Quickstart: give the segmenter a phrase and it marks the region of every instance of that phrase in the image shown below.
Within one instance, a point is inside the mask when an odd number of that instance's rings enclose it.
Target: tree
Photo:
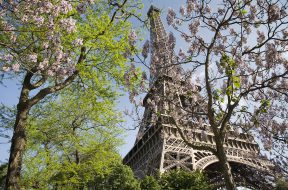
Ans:
[[[53,186],[59,188],[63,188],[84,189],[93,181],[96,174],[100,175],[113,163],[121,163],[121,159],[117,152],[116,148],[121,144],[121,138],[122,130],[117,125],[122,121],[121,116],[114,108],[115,104],[114,101],[118,94],[109,88],[96,91],[85,89],[74,88],[78,85],[73,85],[61,92],[57,99],[51,98],[35,106],[31,111],[28,123],[27,138],[27,146],[24,156],[23,169],[21,173],[22,178],[21,182],[24,189],[37,188],[47,188]]]
[[[3,189],[4,189],[5,185],[6,176],[7,172],[7,168],[8,164],[6,163],[2,164],[0,166],[0,188]]]
[[[111,170],[107,173],[96,175],[95,178],[94,183],[90,184],[93,188],[92,189],[98,190],[96,189],[111,190],[140,190],[140,186],[138,181],[134,176],[133,172],[130,167],[122,164],[116,164],[111,166]]]
[[[135,10],[139,5],[137,2],[124,0],[110,1],[101,0],[77,1],[70,2],[65,0],[57,1],[38,1],[26,0],[24,1],[1,1],[0,28],[1,33],[0,42],[0,51],[1,57],[0,64],[2,77],[7,78],[20,79],[21,85],[21,89],[14,126],[14,130],[11,145],[6,185],[6,189],[20,189],[19,184],[23,153],[26,143],[26,139],[27,121],[31,108],[36,105],[47,96],[55,93],[67,87],[77,79],[79,85],[86,86],[89,84],[92,89],[97,87],[107,80],[114,80],[114,86],[123,84],[123,75],[128,68],[125,63],[130,50],[136,39],[135,31],[131,32],[131,25],[127,20],[131,15],[135,14]]]
[[[181,170],[173,170],[167,172],[163,174],[158,178],[155,178],[151,176],[147,176],[141,181],[141,185],[140,185],[142,190],[194,190],[208,190],[212,189],[210,185],[208,183],[205,175],[202,173],[198,171],[193,172],[189,172]]]
[[[278,180],[276,186],[276,190],[287,190],[288,189],[288,185],[287,181],[282,180]]]
[[[207,190],[211,189],[211,188],[207,181],[206,177],[202,173],[198,171],[192,172],[172,170],[172,171],[165,173],[161,176],[161,182],[162,189],[167,189],[174,190],[178,189],[185,190]]]
[[[205,115],[210,129],[215,136],[216,148],[208,148],[217,156],[225,178],[227,189],[236,189],[235,183],[232,176],[231,169],[226,157],[224,147],[226,134],[229,129],[229,125],[235,128],[240,128],[243,132],[254,131],[263,144],[266,150],[271,150],[273,137],[276,131],[280,137],[287,132],[286,109],[281,106],[287,104],[287,62],[284,54],[287,43],[287,2],[281,1],[229,1],[224,0],[213,8],[209,7],[208,2],[188,0],[186,6],[180,8],[180,18],[176,17],[174,11],[170,10],[167,17],[168,21],[176,30],[180,32],[189,45],[189,49],[187,53],[180,52],[179,57],[180,61],[191,63],[192,71],[204,71],[204,78],[198,82],[202,89],[201,94],[202,101],[197,101],[205,109],[189,112],[188,117]],[[189,22],[189,33],[181,30],[175,25],[182,22]],[[176,113],[174,117],[178,127],[179,117]],[[254,105],[253,109],[248,105]],[[208,31],[203,32],[203,28]],[[191,97],[196,99],[195,95]]]
[[[224,148],[229,131],[233,127],[236,137],[238,132],[254,134],[264,149],[269,151],[273,148],[275,136],[283,140],[287,135],[287,105],[288,97],[287,90],[288,64],[286,50],[288,38],[287,17],[287,1],[275,0],[276,1],[248,0],[239,1],[233,0],[225,0],[214,2],[207,0],[198,1],[194,0],[187,0],[186,5],[181,6],[179,15],[172,9],[168,10],[167,21],[181,36],[187,43],[188,51],[180,49],[176,63],[172,60],[172,64],[189,64],[189,70],[178,75],[182,84],[172,84],[164,90],[171,96],[161,97],[171,105],[166,111],[171,117],[181,136],[187,144],[193,148],[210,151],[217,156],[225,181],[227,189],[232,190],[237,189]],[[212,132],[216,142],[215,147],[197,145],[188,133],[184,133],[185,129],[201,127],[204,122],[206,127],[203,131],[203,138],[206,131]],[[165,57],[159,57],[159,55],[152,55],[152,60],[162,63],[168,62]],[[169,39],[169,47],[174,48],[175,36]],[[176,91],[186,98],[182,104],[179,96],[175,96]],[[197,117],[198,122],[189,122]],[[184,89],[175,89],[177,85]],[[191,75],[194,79],[191,85]]]
[[[161,190],[161,187],[158,181],[152,176],[145,176],[141,181],[140,185],[141,189],[142,190]]]

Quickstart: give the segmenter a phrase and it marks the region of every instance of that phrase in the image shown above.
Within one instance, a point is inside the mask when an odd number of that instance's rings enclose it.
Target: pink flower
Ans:
[[[83,3],[79,3],[76,9],[78,10],[76,11],[80,14],[83,14],[84,13],[86,9],[86,5]]]
[[[270,6],[270,8],[268,12],[268,20],[271,22],[278,20],[281,16],[281,12],[280,8],[277,4],[273,4],[275,5]]]
[[[200,21],[198,20],[196,20],[190,24],[189,25],[189,29],[192,35],[196,35],[197,31],[198,32],[200,24]]]
[[[179,11],[182,16],[186,15],[185,14],[185,7],[183,5],[180,7],[180,11]]]
[[[37,54],[32,54],[28,56],[28,60],[32,62],[35,62],[36,64],[37,60]]]
[[[62,19],[60,22],[61,26],[66,29],[68,33],[71,33],[76,31],[76,20],[71,17],[70,17],[66,19]]]
[[[52,3],[48,1],[47,0],[44,4],[43,9],[45,13],[50,13],[51,11],[54,7]]]
[[[12,62],[13,60],[13,56],[11,54],[8,54],[4,55],[2,59],[8,62]]]
[[[176,14],[174,10],[170,8],[169,7],[168,12],[167,17],[166,17],[168,25],[171,25],[173,22],[176,16]]]
[[[192,12],[194,8],[194,4],[193,0],[187,0],[187,14],[190,15],[191,15]]]
[[[61,9],[61,11],[65,14],[66,14],[70,11],[72,10],[72,6],[68,1],[64,0],[62,0],[60,5]]]
[[[25,14],[24,14],[21,19],[22,22],[27,22],[28,20],[28,16]]]
[[[261,43],[265,40],[265,36],[264,32],[259,32],[261,31],[257,30],[257,36],[258,34],[257,38],[257,42],[260,43]]]
[[[75,39],[72,43],[72,44],[74,47],[78,47],[83,45],[83,39],[79,38],[77,39]]]
[[[41,62],[39,64],[38,69],[43,70],[48,67],[49,62],[47,58],[46,58]]]
[[[54,76],[54,72],[52,70],[48,70],[47,73],[49,76]]]
[[[182,59],[185,59],[186,57],[186,56],[183,50],[182,49],[181,47],[179,50],[178,56]]]
[[[137,35],[135,30],[131,30],[131,31],[128,37],[129,39],[130,45],[134,45],[137,39]]]
[[[12,65],[12,69],[13,71],[18,72],[20,68],[20,64],[17,63]]]
[[[39,26],[43,25],[44,21],[44,18],[41,16],[36,16],[34,17],[34,21],[35,21],[37,26],[39,27]]]

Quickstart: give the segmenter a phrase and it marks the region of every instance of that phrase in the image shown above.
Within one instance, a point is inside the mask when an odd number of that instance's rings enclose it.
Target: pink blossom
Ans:
[[[257,42],[260,43],[261,43],[265,40],[265,36],[264,32],[259,32],[261,31],[257,30],[257,36],[258,34],[257,38]]]
[[[185,59],[186,57],[186,56],[183,50],[182,49],[181,47],[179,50],[178,56],[182,59]]]
[[[43,70],[48,67],[49,62],[47,58],[46,58],[41,62],[39,64],[38,69]]]
[[[78,47],[83,45],[83,39],[79,38],[75,39],[72,43],[72,44],[74,47]]]
[[[86,9],[86,5],[83,3],[79,3],[76,9],[78,10],[76,11],[80,14],[83,14],[84,13]]]
[[[176,16],[176,14],[174,10],[170,8],[169,7],[168,12],[167,17],[166,17],[168,25],[171,25],[173,22]]]
[[[211,9],[209,5],[207,4],[205,7],[204,11],[209,14],[211,13]]]
[[[58,17],[61,9],[59,6],[55,6],[53,9],[53,11],[51,12],[53,16],[54,17]]]
[[[180,11],[179,11],[182,16],[186,15],[185,14],[185,7],[183,5],[180,7]]]
[[[198,31],[200,25],[200,21],[198,20],[196,20],[190,24],[189,25],[189,29],[192,35],[196,35],[196,34]]]
[[[64,28],[66,29],[68,33],[71,33],[76,31],[76,20],[71,17],[70,17],[66,19],[62,19],[60,22],[63,29]]]
[[[128,37],[129,39],[130,46],[131,45],[135,45],[137,39],[137,35],[135,30],[131,30],[131,31]]]
[[[268,16],[268,21],[272,22],[279,19],[281,16],[281,12],[279,6],[276,4],[273,5],[269,7]]]
[[[49,76],[54,76],[54,72],[52,70],[48,70],[47,73]]]
[[[22,22],[27,22],[28,20],[28,16],[25,14],[24,14],[21,19]]]
[[[66,14],[70,11],[72,10],[72,6],[68,1],[64,0],[62,0],[60,4],[61,10],[64,14]]]
[[[57,74],[61,76],[62,77],[64,77],[68,72],[66,68],[63,68],[59,69]]]
[[[43,11],[46,13],[50,13],[51,11],[54,7],[52,3],[48,1],[46,1],[45,3],[44,1]]]
[[[39,26],[43,25],[44,21],[44,18],[41,16],[35,16],[34,18],[34,22],[35,21],[37,26]]]
[[[194,4],[193,0],[187,0],[187,14],[190,15],[191,15],[191,14],[194,9]]]
[[[12,65],[12,69],[13,71],[18,72],[20,68],[20,64],[17,63]]]
[[[36,64],[37,60],[37,56],[38,58],[37,54],[32,54],[28,56],[28,60],[32,62],[35,62]]]
[[[13,56],[11,54],[8,54],[4,55],[2,59],[8,62],[12,62],[13,60]]]

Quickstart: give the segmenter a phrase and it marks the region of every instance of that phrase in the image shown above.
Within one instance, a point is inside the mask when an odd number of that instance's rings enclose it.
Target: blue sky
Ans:
[[[20,87],[18,79],[8,80],[3,81],[5,86],[0,85],[0,103],[11,106],[17,104],[20,92]],[[166,21],[166,16],[168,8],[170,7],[178,10],[181,4],[186,2],[183,0],[143,0],[144,6],[142,13],[143,17],[146,17],[147,13],[149,9],[152,4],[161,9],[162,11],[162,21],[167,28]],[[120,154],[124,157],[126,154],[132,147],[136,138],[137,130],[127,130],[125,140],[125,145],[119,147]],[[0,138],[0,163],[4,162],[8,159],[9,155],[10,144],[9,144],[7,139]],[[134,107],[129,102],[127,94],[120,99],[118,104],[118,108],[123,110],[127,108],[131,110]],[[127,126],[126,128],[132,127],[133,123],[131,119],[127,118],[127,123],[126,121]],[[145,40],[149,38],[149,31],[144,31],[143,37]],[[134,26],[136,29],[139,25],[139,21],[133,21]]]

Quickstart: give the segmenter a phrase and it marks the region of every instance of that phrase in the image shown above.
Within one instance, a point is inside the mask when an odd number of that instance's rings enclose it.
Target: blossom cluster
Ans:
[[[66,53],[63,52],[62,38],[67,34],[72,34],[77,32],[77,22],[74,17],[75,14],[74,9],[83,12],[86,7],[94,3],[92,0],[88,1],[87,4],[81,3],[72,5],[71,1],[63,0],[55,1],[31,0],[27,0],[16,3],[10,2],[3,4],[2,10],[0,15],[1,19],[0,24],[1,31],[7,36],[5,43],[8,47],[10,46],[22,48],[26,46],[27,50],[20,54],[12,53],[8,51],[2,51],[0,59],[0,70],[6,72],[19,71],[29,69],[38,68],[38,74],[46,74],[50,76],[64,77],[70,75],[74,70],[73,55],[68,52]],[[29,40],[25,35],[29,33],[35,36],[34,39],[41,39],[40,42],[31,40],[28,44],[24,44],[21,40],[24,36]],[[79,47],[83,45],[83,39],[79,38],[75,39],[71,38],[71,45],[75,47]],[[16,20],[12,22],[7,19],[11,15],[15,15]],[[34,45],[40,46],[37,50],[33,49]],[[22,30],[27,33],[21,33]]]

